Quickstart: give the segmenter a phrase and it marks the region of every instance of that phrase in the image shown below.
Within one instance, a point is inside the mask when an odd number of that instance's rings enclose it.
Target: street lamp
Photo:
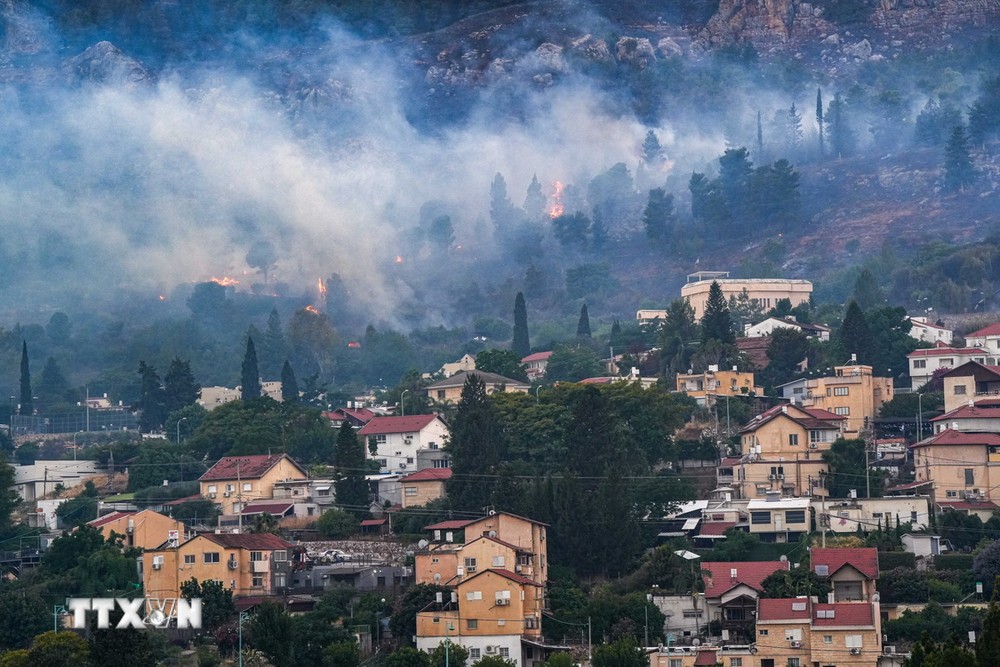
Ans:
[[[401,416],[405,416],[405,405],[404,398],[406,394],[411,391],[408,389],[404,389],[400,395],[400,406]]]
[[[239,613],[238,626],[238,661],[239,667],[243,667],[242,639],[243,625],[244,621],[249,619],[249,613],[245,611]]]
[[[922,394],[918,391],[917,395],[918,397],[918,420],[917,429],[918,427],[917,441],[922,440]]]
[[[78,460],[77,459],[77,436],[84,431],[78,431],[73,434],[73,443],[74,461]]]
[[[537,385],[535,388],[536,404],[536,406],[539,402],[539,392],[541,388],[541,385]]]
[[[53,605],[53,630],[56,634],[58,631],[58,621],[60,613],[66,613],[66,608],[62,605]]]
[[[176,441],[179,445],[181,441],[180,438],[180,426],[182,422],[187,421],[188,417],[181,417],[176,423]]]

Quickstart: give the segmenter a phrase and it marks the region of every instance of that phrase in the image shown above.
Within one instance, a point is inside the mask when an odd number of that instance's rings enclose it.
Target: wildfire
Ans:
[[[320,314],[318,309],[311,305],[305,307],[306,311],[316,315]]]
[[[321,298],[325,300],[327,296],[327,289],[324,282],[322,278],[318,278],[317,281],[318,291]]]
[[[211,281],[223,286],[234,286],[239,284],[239,281],[233,278],[226,276],[219,278],[213,276],[210,280]]]
[[[404,261],[403,257],[399,255],[398,254],[395,258],[395,263],[398,264],[402,264]]]
[[[551,195],[551,203],[549,209],[549,216],[554,219],[564,214],[564,206],[562,200],[562,193],[565,186],[559,181],[555,181],[553,187],[553,191]]]
[[[158,295],[160,296],[158,297],[160,301],[164,301],[166,300],[166,296],[162,295]]]

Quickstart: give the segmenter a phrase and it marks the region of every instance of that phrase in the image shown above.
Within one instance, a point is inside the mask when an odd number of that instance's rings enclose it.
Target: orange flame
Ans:
[[[163,295],[159,295],[159,297],[158,297],[160,301],[165,301],[166,299],[167,298]]]
[[[234,286],[239,284],[239,281],[233,278],[226,276],[219,278],[213,276],[210,280],[211,281],[223,286]]]
[[[311,305],[305,307],[306,311],[316,315],[320,314],[318,309]]]
[[[564,185],[559,181],[555,181],[551,198],[552,203],[550,204],[549,211],[549,216],[554,219],[564,214],[564,206],[562,200],[562,196]]]
[[[398,254],[395,258],[395,263],[398,264],[402,264],[404,261],[403,257],[399,255]]]
[[[324,282],[322,278],[318,278],[317,283],[319,295],[322,299],[326,299],[327,295],[327,289]]]

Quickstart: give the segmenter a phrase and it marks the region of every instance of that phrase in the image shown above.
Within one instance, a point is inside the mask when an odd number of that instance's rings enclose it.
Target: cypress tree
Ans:
[[[581,308],[576,335],[579,337],[584,337],[591,338],[591,331],[588,312],[587,305],[583,304]]]
[[[862,310],[856,301],[852,300],[848,306],[842,326],[838,334],[838,340],[842,354],[847,361],[851,354],[857,354],[857,360],[861,363],[868,363],[871,355],[872,335]]]
[[[296,377],[292,368],[288,360],[285,360],[281,372],[281,378],[282,386],[281,391],[282,397],[282,401],[288,403],[297,403],[299,400],[299,389]]]
[[[821,158],[825,156],[824,135],[823,105],[821,89],[817,87],[816,110],[816,118],[818,129],[819,153]]]
[[[252,337],[248,335],[246,350],[241,369],[241,380],[242,386],[241,395],[241,399],[245,401],[254,398],[260,397],[262,388],[261,386],[256,352]]]
[[[951,191],[961,190],[975,181],[976,175],[971,156],[968,142],[964,128],[959,124],[953,130],[946,148],[945,159],[945,188]]]
[[[168,415],[179,409],[195,404],[199,397],[201,388],[195,380],[188,361],[174,358],[164,378],[164,391],[165,413]]]
[[[32,415],[34,412],[28,352],[26,342],[22,340],[22,352],[20,364],[20,415]]]
[[[731,316],[727,301],[718,282],[713,280],[709,293],[701,323],[701,337],[702,343],[712,340],[716,340],[724,344],[735,344],[735,338]]]
[[[763,134],[762,128],[761,113],[758,109],[757,116],[757,153],[756,157],[758,161],[764,161]]]
[[[357,515],[368,514],[372,498],[370,488],[365,477],[366,465],[364,447],[356,432],[349,422],[345,421],[338,432],[336,457],[337,477],[335,484],[337,505]]]
[[[528,329],[526,306],[524,297],[522,292],[518,292],[516,296],[514,310],[514,319],[512,349],[521,359],[530,354],[530,347]]]
[[[485,384],[478,374],[470,373],[463,387],[462,393],[452,425],[448,448],[452,457],[453,477],[446,483],[448,496],[454,507],[467,511],[477,511],[488,505],[491,501],[495,484],[493,480],[500,464],[507,457],[503,430],[495,407],[488,397]]]
[[[140,410],[139,427],[141,432],[148,432],[157,430],[162,427],[167,415],[165,394],[159,374],[153,366],[146,364],[144,360],[140,360],[138,372],[140,376],[140,399],[138,405]]]

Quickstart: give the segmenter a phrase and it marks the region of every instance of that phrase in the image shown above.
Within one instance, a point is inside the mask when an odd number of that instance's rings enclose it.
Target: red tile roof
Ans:
[[[850,565],[870,579],[876,579],[878,575],[878,553],[876,548],[813,548],[810,553],[811,568],[815,573],[817,565],[826,565],[828,569],[828,576],[833,574],[845,566]]]
[[[386,525],[388,521],[387,519],[369,519],[367,520],[363,520],[359,523],[361,527],[372,526],[379,526]]]
[[[702,577],[705,583],[705,597],[718,597],[741,584],[749,586],[758,591],[763,591],[762,581],[775,572],[782,570],[788,571],[790,567],[789,562],[773,561],[763,561],[759,562],[707,562],[702,564]],[[732,570],[736,570],[736,577],[732,577]]]
[[[376,417],[370,420],[358,433],[363,436],[384,434],[415,433],[420,431],[439,417],[435,414],[419,415],[396,416]]]
[[[403,477],[398,481],[402,482],[446,481],[452,477],[452,468],[427,468]]]
[[[940,445],[945,446],[955,445],[956,446],[966,445],[981,446],[996,446],[1000,445],[1000,435],[992,433],[970,433],[948,429],[936,435],[925,439],[910,446],[912,448]]]
[[[121,518],[134,515],[134,512],[125,512],[115,511],[108,514],[88,522],[88,525],[94,527],[99,527],[115,521]]]
[[[695,537],[712,537],[724,535],[725,531],[736,526],[738,522],[720,522],[702,522],[699,534]]]
[[[747,433],[755,431],[762,426],[772,420],[781,417],[787,418],[809,429],[816,429],[839,430],[840,426],[837,422],[844,420],[846,418],[836,415],[831,415],[831,418],[819,418],[811,412],[797,406],[786,404],[780,404],[770,408],[752,419],[741,429],[739,433]],[[817,412],[823,413],[827,411],[821,410]]]
[[[761,598],[758,602],[757,622],[800,620],[808,622],[811,618],[810,607],[813,603],[807,598],[775,598],[771,599]],[[869,605],[859,605],[867,607]]]
[[[524,585],[529,585],[538,587],[542,587],[541,584],[521,575],[502,568],[488,568],[464,579],[462,584],[466,584],[473,579],[489,572],[496,574],[515,582]]]
[[[552,351],[548,351],[544,352],[537,352],[524,357],[520,362],[524,364],[537,361],[544,361],[550,358],[552,354]]]
[[[293,506],[293,502],[270,501],[272,502],[250,503],[240,512],[244,515],[261,514],[267,513],[277,516],[282,516],[288,512]]]
[[[740,338],[736,339],[735,344],[740,351],[745,354],[752,365],[756,368],[762,370],[766,368],[770,363],[770,359],[767,355],[767,350],[771,341],[770,337],[757,337],[753,338]]]
[[[709,666],[718,664],[716,649],[709,649],[707,650],[699,650],[694,663],[695,666]]]
[[[331,412],[324,412],[323,415],[331,420],[337,421],[341,420],[343,416],[350,416],[360,422],[365,423],[375,417],[375,413],[367,408],[339,408]]]
[[[865,627],[874,625],[871,604],[853,602],[855,603],[837,603],[831,604],[825,603],[813,604],[813,617],[812,622],[814,626],[827,627]],[[832,610],[833,618],[827,617]],[[826,612],[823,616],[818,612]]]
[[[194,495],[176,499],[161,503],[164,506],[174,506],[182,504],[191,501],[201,500],[204,498],[199,493]]]
[[[206,481],[246,479],[256,479],[261,477],[285,457],[305,475],[306,471],[285,454],[277,454],[275,455],[259,455],[223,457],[205,473],[200,477],[198,481]]]
[[[726,457],[721,459],[720,466],[726,467],[727,466],[734,466],[739,464],[743,461],[741,457]]]
[[[431,525],[425,526],[424,530],[459,530],[477,521],[478,520],[468,519],[466,520],[448,520],[437,523]]]
[[[927,480],[929,481],[919,481],[895,486],[885,489],[889,492],[898,491],[903,491],[910,490],[931,484],[934,482]]]
[[[1000,509],[996,504],[990,501],[976,501],[962,500],[960,501],[938,501],[936,504],[940,507],[946,509],[973,511],[996,511]]]
[[[986,351],[980,348],[962,348],[940,347],[925,349],[919,349],[912,352],[907,355],[909,357],[928,357],[945,356],[961,354],[965,355],[978,354],[987,355]]]
[[[203,537],[224,547],[251,550],[262,550],[291,549],[294,545],[270,533],[251,534],[215,533],[205,533]]]
[[[813,417],[820,420],[833,422],[846,421],[847,417],[835,414],[835,413],[822,409],[816,408],[801,408]]]
[[[526,553],[530,553],[530,548],[526,548],[504,541],[498,538],[484,535],[474,539],[466,544],[471,544],[481,539],[488,540],[496,543],[516,551]]]
[[[578,382],[580,384],[609,384],[616,378],[606,377],[592,377],[583,379]]]
[[[1000,335],[1000,323],[994,323],[976,331],[966,334],[965,338],[975,337],[992,336]]]
[[[931,419],[930,422],[946,421],[950,419],[1000,418],[1000,403],[994,399],[989,399],[975,402],[972,406],[966,404],[952,410],[952,411]]]

